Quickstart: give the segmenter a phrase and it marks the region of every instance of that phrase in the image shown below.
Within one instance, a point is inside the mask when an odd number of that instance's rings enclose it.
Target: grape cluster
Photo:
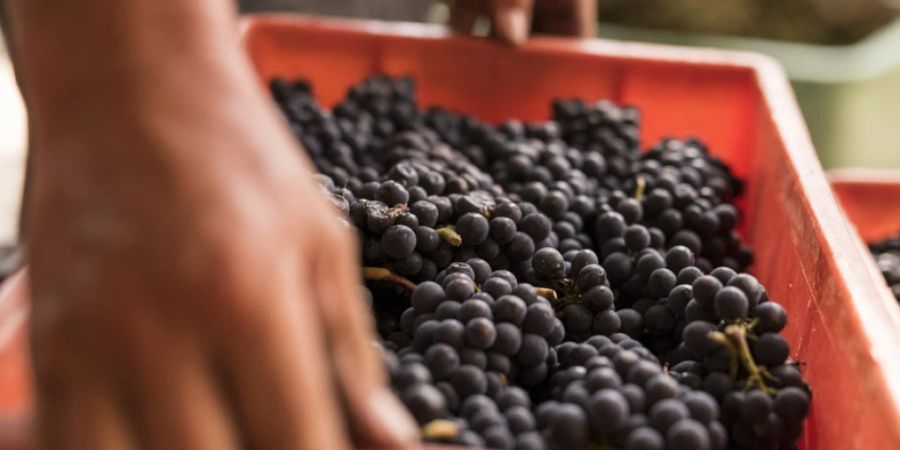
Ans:
[[[739,235],[739,213],[734,204],[743,187],[728,167],[697,140],[664,139],[644,153],[639,148],[639,111],[605,101],[586,103],[578,99],[554,101],[551,120],[532,124],[510,120],[495,126],[442,108],[419,109],[411,79],[377,76],[351,88],[346,98],[330,111],[319,106],[308,83],[273,80],[271,90],[292,129],[320,172],[315,181],[359,237],[366,290],[395,392],[421,425],[423,439],[441,443],[514,450],[569,449],[793,449],[813,396],[782,332],[788,316],[754,277],[744,272],[754,257]]]
[[[682,141],[667,139],[648,151],[641,160],[637,176],[646,184],[643,202],[644,220],[665,234],[668,246],[684,245],[698,256],[696,263],[705,273],[720,265],[740,271],[752,263],[752,252],[741,241],[736,229],[738,214],[734,206],[729,203],[743,189],[740,181],[733,176],[728,167],[719,159],[709,154],[707,148],[697,140]]]
[[[889,237],[878,242],[869,244],[870,249],[883,276],[890,287],[894,296],[900,301],[900,235]]]
[[[670,373],[685,385],[708,392],[717,398],[723,411],[722,421],[728,428],[736,448],[790,448],[802,432],[803,420],[809,412],[812,391],[803,379],[797,364],[789,359],[790,347],[786,339],[778,334],[785,325],[787,318],[785,311],[776,303],[767,300],[750,307],[743,292],[730,286],[720,287],[714,298],[714,308],[718,316],[727,315],[737,318],[712,322],[701,320],[691,322],[684,328],[683,345],[687,357],[670,368]],[[705,281],[701,276],[695,283]]]
[[[513,274],[503,270],[493,271],[485,261],[476,259],[463,263],[453,263],[436,276],[436,280],[419,283],[412,292],[409,306],[400,317],[400,328],[412,337],[411,349],[424,354],[434,375],[439,379],[451,378],[456,368],[469,366],[496,374],[524,386],[535,386],[547,377],[549,348],[563,341],[565,331],[548,300],[540,296],[534,287],[526,283],[519,283]],[[461,396],[483,392],[460,392]]]
[[[639,136],[640,114],[635,108],[618,106],[608,101],[600,101],[592,104],[588,104],[579,99],[557,101],[552,105],[553,119],[559,126],[562,136],[568,144],[585,152],[591,160],[598,163],[594,165],[598,170],[590,171],[589,176],[598,177],[598,183],[610,190],[624,190],[623,181],[630,177],[635,162],[639,160]]]
[[[392,179],[367,185],[359,193],[359,198],[349,204],[349,216],[359,231],[365,265],[386,267],[412,280],[433,280],[438,273],[454,262],[464,262],[474,258],[481,258],[498,270],[510,270],[526,266],[538,242],[550,233],[550,220],[527,203],[516,203],[504,197],[496,197],[484,191],[473,191],[467,194],[434,195],[420,186],[422,178],[412,165],[402,163],[393,167],[389,175],[399,179],[402,172],[408,175],[398,182]]]
[[[422,424],[424,437],[433,442],[480,448],[486,447],[499,449],[512,448],[518,450],[546,450],[546,441],[538,431],[529,394],[520,387],[506,385],[495,373],[489,372],[481,379],[482,372],[461,366],[449,380],[437,380],[427,363],[429,358],[413,351],[406,351],[400,357],[391,350],[384,350],[383,355],[390,377],[392,386],[418,423]],[[460,385],[485,387],[464,397],[460,397]]]
[[[535,411],[538,423],[554,449],[585,448],[590,444],[604,448],[619,448],[627,450],[722,450],[728,446],[728,434],[720,419],[719,405],[710,394],[684,386],[662,369],[657,358],[637,341],[621,333],[614,333],[609,337],[597,335],[580,344],[566,342],[555,349],[558,363],[550,380],[550,399],[539,404]]]

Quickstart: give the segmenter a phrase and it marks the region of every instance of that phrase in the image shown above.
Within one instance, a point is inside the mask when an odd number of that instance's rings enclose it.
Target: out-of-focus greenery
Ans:
[[[834,45],[856,42],[888,23],[900,13],[900,0],[599,0],[600,21],[641,27],[680,31],[760,37],[782,40]]]

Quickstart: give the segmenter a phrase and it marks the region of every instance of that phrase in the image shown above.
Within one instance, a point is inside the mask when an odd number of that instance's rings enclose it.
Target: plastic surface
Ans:
[[[0,286],[0,449],[11,450],[22,448],[22,443],[26,440],[24,431],[31,415],[32,389],[30,377],[26,327],[28,308],[27,276],[23,271],[4,281]]]
[[[900,234],[900,171],[889,171],[862,169],[849,169],[838,171],[833,171],[828,174],[832,187],[849,219],[865,242],[871,242],[883,239],[892,235]]]
[[[516,49],[473,38],[448,36],[441,27],[345,21],[322,21],[293,16],[262,16],[244,23],[244,41],[263,84],[273,76],[310,78],[320,99],[329,105],[341,98],[348,86],[371,74],[413,75],[418,81],[419,98],[423,105],[439,104],[493,121],[511,118],[538,120],[549,117],[549,102],[556,97],[577,96],[589,99],[607,98],[639,107],[643,113],[642,140],[647,145],[665,135],[701,137],[746,180],[747,191],[741,205],[744,215],[742,229],[758,256],[752,271],[767,287],[771,297],[786,306],[791,318],[785,333],[794,346],[793,358],[806,361],[804,372],[815,390],[812,411],[801,445],[806,450],[900,448],[900,358],[894,358],[900,337],[900,310],[886,300],[889,295],[863,245],[842,214],[817,160],[788,83],[780,69],[768,59],[750,54],[592,40],[582,42],[540,37]],[[12,377],[12,384],[0,384],[0,398],[16,398],[29,390],[24,377]],[[22,415],[24,405],[13,400],[0,411],[0,417]],[[6,346],[0,354],[19,354],[21,348]],[[6,368],[9,372],[26,371],[25,367]]]

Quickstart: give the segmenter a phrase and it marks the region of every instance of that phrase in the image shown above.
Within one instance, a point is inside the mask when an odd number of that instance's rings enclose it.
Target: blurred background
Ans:
[[[605,38],[746,50],[764,53],[779,61],[791,79],[800,105],[825,168],[852,167],[900,168],[900,0],[599,0],[599,36]],[[0,60],[0,261],[3,255],[2,247],[14,242],[25,160],[25,113],[4,51]],[[442,23],[449,17],[449,2],[424,0],[237,0],[242,12],[292,11],[322,15]]]

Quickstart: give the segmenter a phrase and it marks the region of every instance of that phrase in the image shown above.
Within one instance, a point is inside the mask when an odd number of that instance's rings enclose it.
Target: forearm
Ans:
[[[160,181],[169,177],[183,178],[210,166],[209,155],[217,153],[215,164],[224,164],[224,147],[239,136],[245,136],[249,118],[260,121],[271,136],[274,120],[263,120],[264,115],[274,113],[265,101],[238,44],[236,17],[228,0],[185,1],[179,0],[83,0],[79,2],[55,2],[28,0],[6,0],[17,57],[17,70],[29,110],[36,179],[55,182],[73,179],[102,180],[118,175],[132,181],[141,176]],[[222,129],[234,130],[227,139]],[[164,169],[178,172],[159,174]]]
[[[53,2],[45,0],[5,0],[18,73],[32,120],[39,126],[56,129],[73,124],[73,119],[80,117],[84,121],[127,116],[167,98],[183,98],[191,93],[217,87],[242,85],[235,77],[246,77],[237,47],[235,16],[230,2],[223,0],[184,1],[180,0],[83,0],[76,2]]]

